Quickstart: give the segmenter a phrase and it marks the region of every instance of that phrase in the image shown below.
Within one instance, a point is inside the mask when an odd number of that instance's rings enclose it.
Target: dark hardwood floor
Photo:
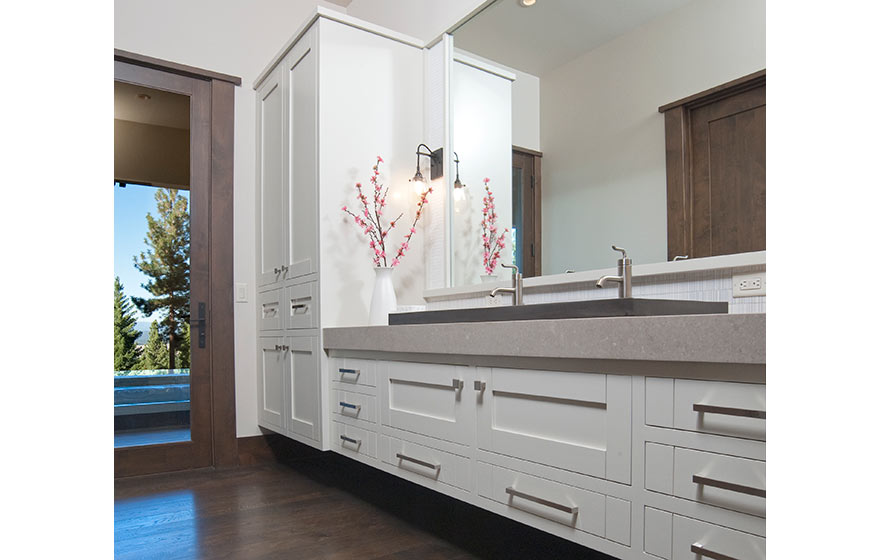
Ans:
[[[222,470],[209,469],[121,479],[115,481],[115,556],[121,559],[265,559],[437,559],[607,559],[611,558],[434,492],[329,452],[281,463],[273,463]]]

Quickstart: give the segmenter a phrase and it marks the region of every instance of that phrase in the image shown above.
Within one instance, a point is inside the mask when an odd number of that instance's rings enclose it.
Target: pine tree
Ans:
[[[168,344],[168,368],[175,368],[182,327],[189,322],[190,314],[189,308],[190,288],[189,268],[190,248],[190,220],[186,198],[179,196],[177,190],[159,188],[155,195],[158,219],[147,213],[148,232],[145,241],[149,249],[134,258],[134,266],[151,279],[143,287],[155,297],[149,298],[132,297],[132,301],[145,316],[150,316],[158,310],[166,314],[159,324],[159,333]]]
[[[139,332],[134,328],[136,317],[132,304],[124,294],[124,289],[118,277],[115,277],[114,284],[114,370],[119,371],[127,371],[133,369],[139,361],[140,351],[136,345]]]
[[[168,369],[169,365],[169,356],[168,349],[160,333],[158,321],[153,320],[150,326],[149,334],[147,342],[143,350],[137,369],[144,370]]]
[[[182,330],[182,335],[177,352],[176,361],[176,368],[188,368],[191,366],[190,357],[190,323],[185,323]]]

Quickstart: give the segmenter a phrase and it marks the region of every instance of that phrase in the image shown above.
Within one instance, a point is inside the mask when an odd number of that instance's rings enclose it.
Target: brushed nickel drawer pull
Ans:
[[[291,308],[292,310],[303,309],[308,307],[308,304],[291,304]]]
[[[714,560],[738,560],[736,558],[704,548],[702,544],[698,543],[692,544],[690,549],[692,553],[694,553],[705,558],[710,558]]]
[[[347,374],[356,376],[354,378],[358,378],[360,374],[361,373],[359,369],[355,369],[339,368],[338,371],[342,377],[343,376]]]
[[[410,457],[400,453],[396,453],[396,457],[402,461],[408,461],[424,467],[432,469],[436,471],[440,469],[440,465],[436,465],[422,460]]]
[[[358,446],[358,448],[361,444],[361,440],[357,440],[344,435],[340,435],[340,439],[344,442],[352,443],[353,444]]]
[[[464,387],[464,381],[460,379],[453,379],[452,382],[452,386],[453,390],[462,390]]]
[[[700,413],[711,413],[732,416],[747,417],[763,419],[766,419],[766,411],[755,410],[749,409],[701,404],[693,404],[693,411]]]
[[[355,410],[358,415],[361,409],[361,405],[357,405],[350,403],[345,402],[340,400],[339,405],[345,408],[351,409]]]
[[[698,475],[693,475],[692,480],[695,484],[714,487],[740,493],[759,497],[766,498],[766,490],[762,489],[714,479]]]
[[[505,490],[506,493],[514,497],[518,497],[530,501],[574,515],[578,515],[578,506],[569,506],[561,504],[521,492],[512,487],[507,487]]]

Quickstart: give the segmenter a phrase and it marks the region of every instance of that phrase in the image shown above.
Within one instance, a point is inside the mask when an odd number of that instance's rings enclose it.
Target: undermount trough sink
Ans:
[[[482,322],[552,319],[585,318],[632,316],[686,315],[691,314],[715,314],[728,312],[728,303],[678,300],[627,298],[608,299],[550,303],[457,309],[389,314],[389,325],[433,324],[438,323]]]

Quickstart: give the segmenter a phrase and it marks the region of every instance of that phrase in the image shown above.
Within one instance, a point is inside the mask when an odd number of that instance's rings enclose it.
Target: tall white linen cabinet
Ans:
[[[365,242],[352,225],[343,226],[342,205],[355,203],[354,183],[360,181],[369,189],[368,179],[377,155],[384,155],[383,174],[398,190],[412,171],[414,151],[423,138],[423,49],[419,41],[357,20],[318,9],[276,56],[256,81],[256,236],[258,425],[319,449],[329,449],[328,397],[329,373],[321,342],[321,328],[367,324],[369,294],[373,284],[373,273]],[[405,194],[389,198],[389,214],[409,208]]]

